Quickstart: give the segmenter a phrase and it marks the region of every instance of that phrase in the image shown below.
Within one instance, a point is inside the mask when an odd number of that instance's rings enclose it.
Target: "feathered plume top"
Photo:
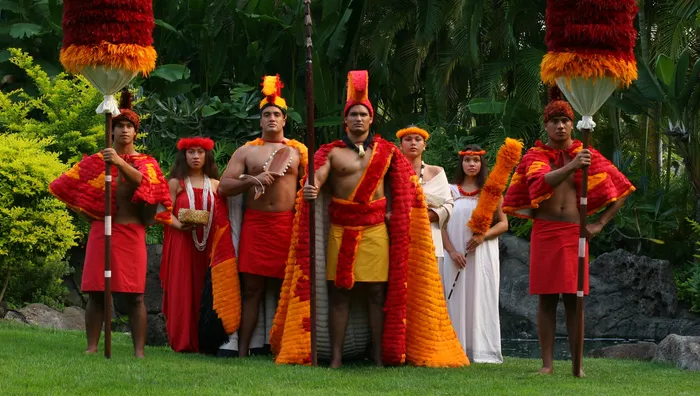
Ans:
[[[562,92],[555,84],[554,86],[550,87],[548,92],[549,96],[549,102],[544,110],[544,122],[547,123],[551,119],[555,117],[566,117],[573,122],[575,118],[574,112],[570,104],[564,100]]]
[[[571,78],[578,77],[589,79],[605,77],[613,78],[620,86],[629,86],[637,77],[637,69],[634,51],[637,33],[634,27],[634,20],[638,9],[635,0],[547,0],[546,15],[546,23],[547,29],[545,39],[549,51],[545,56],[541,65],[541,78],[547,85],[556,85],[555,79],[561,77]]]
[[[114,117],[112,121],[114,125],[123,120],[130,121],[134,126],[136,131],[138,131],[140,126],[140,119],[138,115],[133,111],[132,106],[132,96],[130,91],[125,87],[121,92],[119,104],[119,108],[120,114]]]
[[[267,75],[263,77],[263,82],[261,83],[263,98],[259,106],[261,110],[268,106],[275,106],[281,109],[286,115],[287,107],[285,99],[281,95],[281,91],[284,85],[280,78],[279,74],[272,76]]]
[[[358,71],[351,71],[348,73],[347,88],[347,99],[344,111],[344,115],[347,115],[348,110],[353,106],[358,105],[363,105],[368,109],[371,117],[374,116],[372,104],[369,100],[368,87],[369,79],[367,70],[360,70]]]
[[[78,73],[84,68],[90,66],[102,66],[107,69],[119,69],[146,75],[155,68],[156,52],[152,45],[153,41],[152,34],[154,26],[154,18],[151,0],[90,0],[63,0],[63,44],[60,54],[60,61],[69,72]]]

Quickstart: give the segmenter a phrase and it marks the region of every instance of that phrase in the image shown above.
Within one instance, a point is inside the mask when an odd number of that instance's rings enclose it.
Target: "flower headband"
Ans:
[[[211,151],[214,147],[214,142],[211,138],[195,137],[193,138],[183,138],[178,141],[177,146],[178,150],[184,150],[189,149],[193,147],[200,147],[207,151]]]
[[[467,151],[461,151],[457,154],[459,154],[459,156],[476,155],[481,156],[486,154],[486,152],[485,150],[477,151],[465,150]]]
[[[399,130],[396,134],[396,137],[400,139],[407,135],[414,134],[421,136],[426,142],[429,139],[430,135],[426,130],[413,126]]]

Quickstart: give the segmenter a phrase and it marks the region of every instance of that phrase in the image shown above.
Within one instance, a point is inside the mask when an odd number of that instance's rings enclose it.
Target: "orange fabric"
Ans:
[[[524,218],[534,218],[534,209],[538,208],[540,202],[550,198],[554,190],[550,185],[546,183],[544,178],[547,173],[563,165],[563,156],[573,159],[582,148],[582,143],[576,139],[567,150],[556,150],[537,140],[536,146],[528,150],[517,168],[504,198],[503,209],[506,214]],[[597,212],[611,203],[632,193],[636,189],[625,176],[608,160],[594,148],[590,147],[592,158],[589,168],[587,211],[589,215]],[[580,186],[582,173],[580,169],[574,175],[574,179],[577,195],[580,194]]]
[[[578,248],[580,228],[579,224],[535,219],[532,227],[530,254],[530,294],[557,294],[564,293],[573,294],[577,293],[578,265]],[[584,294],[589,295],[588,243],[586,243],[586,254],[584,274]]]
[[[147,261],[145,227],[139,224],[112,224],[110,269],[112,274],[110,287],[112,292],[137,293],[145,293]],[[104,273],[105,267],[104,234],[105,222],[96,220],[91,223],[82,275],[81,292],[104,291]]]
[[[101,152],[86,157],[52,182],[49,186],[50,193],[63,202],[69,207],[94,219],[103,219],[105,210],[104,206],[105,198],[105,163]],[[150,205],[161,205],[161,211],[156,214],[155,220],[168,225],[171,221],[172,203],[168,186],[157,162],[153,157],[143,154],[121,156],[125,161],[139,171],[143,175],[141,184],[132,195],[132,202],[143,202]],[[112,165],[112,215],[117,214],[116,187],[119,174],[116,167]]]

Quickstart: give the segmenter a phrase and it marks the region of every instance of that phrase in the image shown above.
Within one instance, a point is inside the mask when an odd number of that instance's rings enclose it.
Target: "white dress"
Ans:
[[[472,362],[481,363],[502,363],[499,309],[499,289],[500,267],[498,238],[483,242],[472,254],[467,255],[467,265],[460,275],[451,297],[447,302],[450,318],[463,348]],[[457,253],[464,254],[467,243],[473,235],[467,224],[478,201],[478,197],[461,196],[456,185],[449,185],[454,201],[454,207],[445,229]],[[446,251],[443,265],[440,269],[446,300],[450,292],[459,268],[452,260]]]

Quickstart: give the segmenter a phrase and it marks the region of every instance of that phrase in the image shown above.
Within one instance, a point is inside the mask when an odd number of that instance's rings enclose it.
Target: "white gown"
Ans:
[[[472,363],[502,363],[499,309],[499,291],[500,267],[498,238],[483,242],[472,254],[467,255],[467,265],[460,275],[450,299],[447,303],[450,317],[461,344]],[[467,224],[478,201],[478,197],[462,197],[456,185],[449,185],[454,201],[454,207],[446,227],[447,233],[456,251],[464,255],[467,242],[473,235]],[[440,270],[446,300],[450,292],[459,268],[452,260],[446,251],[443,264]]]

